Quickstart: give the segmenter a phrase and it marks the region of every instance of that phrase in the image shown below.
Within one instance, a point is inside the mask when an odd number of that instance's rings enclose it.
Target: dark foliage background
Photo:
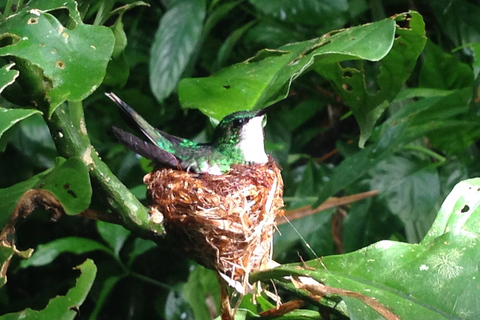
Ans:
[[[86,1],[77,1],[84,23],[111,27],[116,43],[103,83],[83,101],[86,126],[91,142],[104,162],[135,196],[145,203],[143,175],[151,170],[148,161],[139,158],[116,141],[111,130],[112,125],[126,127],[116,108],[103,94],[112,90],[130,104],[153,125],[169,133],[199,141],[209,141],[213,126],[209,118],[199,110],[182,108],[178,93],[178,82],[183,78],[205,77],[255,55],[257,51],[316,38],[334,29],[347,28],[381,20],[401,12],[416,11],[424,18],[427,41],[411,75],[376,123],[365,146],[374,149],[387,134],[389,146],[381,156],[360,156],[359,140],[361,132],[349,105],[334,86],[317,72],[306,73],[293,81],[288,94],[268,115],[266,130],[266,147],[283,168],[287,210],[314,204],[331,196],[345,196],[378,189],[379,195],[351,204],[326,210],[280,226],[275,238],[274,259],[282,264],[351,252],[385,239],[409,243],[420,243],[432,225],[443,201],[458,182],[480,175],[478,156],[479,108],[480,2],[471,0],[402,1],[360,0],[325,1],[321,0],[179,1]],[[92,287],[78,311],[76,319],[200,319],[215,314],[219,295],[214,274],[176,253],[174,244],[167,238],[156,243],[132,235],[122,226],[75,216],[66,216],[53,223],[46,212],[38,209],[18,227],[15,236],[17,249],[36,248],[36,254],[29,260],[14,258],[8,270],[8,282],[0,291],[0,315],[27,309],[42,310],[54,296],[66,294],[75,284],[80,272],[72,269],[89,258],[94,261],[98,271]],[[21,121],[3,135],[0,145],[5,148],[0,154],[0,188],[7,188],[55,166],[58,153],[42,114],[35,114]],[[388,136],[388,126],[409,118],[401,112],[419,113],[408,131],[411,137],[400,140]],[[93,182],[90,210],[109,212],[109,203]],[[25,106],[21,92],[13,90],[3,92],[1,107]],[[367,79],[379,75],[378,64],[367,61],[363,66]],[[3,14],[12,5],[24,6],[23,1],[0,1]],[[51,13],[63,23],[68,23],[68,12],[63,9]],[[120,16],[101,14],[125,5],[127,9]],[[367,92],[379,91],[379,83],[366,81]],[[244,300],[242,307],[257,311],[256,307]],[[363,157],[371,158],[369,166],[361,166]],[[354,61],[344,61],[342,67],[356,66]],[[330,184],[336,179],[343,179],[338,188]],[[338,167],[350,158],[353,164]],[[331,318],[348,318],[334,313]],[[9,61],[2,52],[4,65]],[[293,295],[284,292],[287,299]]]

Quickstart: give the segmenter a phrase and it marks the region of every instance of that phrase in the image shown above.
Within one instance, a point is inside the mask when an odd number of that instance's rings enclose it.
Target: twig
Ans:
[[[381,192],[378,190],[370,191],[348,196],[342,197],[332,197],[326,200],[326,201],[316,208],[312,208],[310,205],[306,206],[296,209],[288,211],[285,214],[289,221],[291,221],[326,210],[330,208],[339,206],[355,202],[360,200],[378,195]],[[286,223],[286,218],[278,217],[276,221],[277,225],[280,225]]]

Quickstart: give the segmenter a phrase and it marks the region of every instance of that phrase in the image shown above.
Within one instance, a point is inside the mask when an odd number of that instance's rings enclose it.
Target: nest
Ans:
[[[271,157],[267,164],[242,165],[234,165],[228,173],[221,175],[199,174],[170,169],[158,169],[143,177],[148,189],[152,219],[158,221],[159,214],[163,215],[163,220],[166,232],[175,238],[184,253],[207,268],[214,269],[235,281],[248,281],[248,273],[266,268],[272,254],[272,239],[277,215],[283,214],[283,183],[279,168]]]

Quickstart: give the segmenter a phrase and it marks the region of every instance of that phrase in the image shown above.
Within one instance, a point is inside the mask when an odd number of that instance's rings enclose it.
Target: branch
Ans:
[[[152,222],[149,218],[148,209],[140,203],[137,199],[110,170],[106,164],[101,160],[96,151],[90,142],[86,128],[82,103],[80,102],[68,102],[57,108],[49,120],[45,113],[45,119],[48,125],[59,154],[64,157],[68,158],[74,156],[79,156],[89,169],[91,178],[104,194],[109,205],[113,212],[117,214],[125,227],[134,233],[143,237],[152,238],[159,234],[163,234],[163,226]],[[118,217],[112,217],[112,220],[118,220]]]

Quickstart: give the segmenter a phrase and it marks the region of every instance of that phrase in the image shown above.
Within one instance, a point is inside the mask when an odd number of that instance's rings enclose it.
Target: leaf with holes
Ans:
[[[363,59],[373,61],[381,60],[388,54],[394,42],[395,24],[394,19],[386,19],[374,23],[333,32],[316,39],[286,45],[274,50],[266,49],[258,52],[256,56],[243,62],[223,69],[208,78],[193,78],[183,79],[179,84],[179,97],[183,108],[197,108],[209,116],[219,119],[232,112],[242,110],[258,109],[274,103],[285,98],[288,94],[291,82],[298,77],[309,70],[314,65],[336,65],[339,61]]]
[[[78,310],[85,300],[93,284],[96,275],[97,269],[92,260],[87,260],[76,268],[80,270],[80,274],[77,280],[75,286],[68,291],[64,296],[58,296],[50,300],[47,306],[41,310],[33,310],[29,308],[15,313],[6,314],[0,317],[0,320],[33,319],[43,320],[54,319],[72,320],[78,316]]]
[[[375,66],[366,65],[362,60],[358,62],[355,67],[342,67],[339,63],[327,64],[321,61],[315,64],[314,69],[321,75],[329,80],[346,103],[351,109],[361,129],[359,145],[363,147],[366,141],[370,136],[375,123],[389,104],[400,90],[412,72],[418,57],[422,51],[426,41],[425,32],[425,26],[421,15],[414,11],[394,16],[395,26],[395,39],[392,47],[388,54]],[[375,77],[366,75],[371,73],[376,73]],[[367,45],[375,46],[374,41]]]
[[[0,23],[0,37],[5,40],[11,38],[11,44],[0,47],[0,56],[14,56],[22,59],[27,62],[24,67],[29,69],[29,65],[42,69],[45,80],[40,89],[45,93],[50,105],[49,115],[51,115],[55,108],[66,100],[77,101],[83,100],[93,92],[102,82],[106,72],[107,65],[113,50],[114,38],[111,29],[101,26],[84,25],[80,20],[75,1],[71,0],[63,1],[37,1],[31,2],[21,11]],[[56,17],[48,12],[60,8],[68,8],[70,16],[77,25],[72,29],[65,28]]]
[[[474,319],[480,312],[480,306],[477,302],[480,280],[476,266],[480,258],[480,178],[460,182],[445,200],[429,233],[420,244],[411,244],[392,241],[381,241],[365,248],[348,254],[324,257],[319,260],[312,260],[302,264],[285,265],[265,272],[252,275],[250,281],[265,280],[273,278],[281,282],[287,289],[311,299],[313,293],[318,296],[341,297],[344,302],[334,304],[339,311],[354,319],[378,319],[381,312],[389,315],[388,319],[424,319]],[[303,276],[308,278],[298,278],[295,286],[284,278],[286,275]],[[328,299],[321,299],[319,303],[327,303]]]

